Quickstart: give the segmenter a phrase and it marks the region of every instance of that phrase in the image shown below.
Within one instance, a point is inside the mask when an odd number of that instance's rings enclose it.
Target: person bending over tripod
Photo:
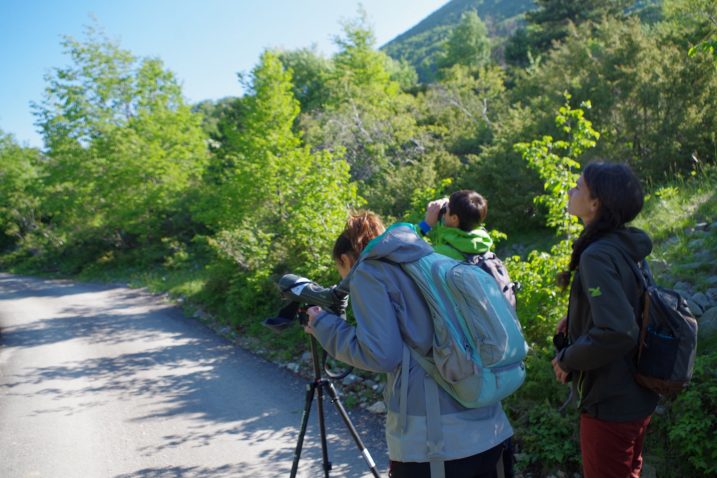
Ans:
[[[418,478],[431,476],[431,462],[451,478],[490,478],[498,476],[497,465],[503,449],[503,442],[513,435],[513,431],[500,403],[477,409],[466,409],[439,387],[411,356],[408,345],[426,356],[432,347],[433,325],[428,307],[414,282],[401,268],[399,264],[416,260],[432,252],[431,246],[419,239],[413,240],[400,233],[401,229],[389,228],[386,232],[379,217],[371,212],[359,212],[349,218],[343,231],[336,241],[332,254],[341,275],[349,284],[351,302],[356,321],[355,327],[336,315],[315,307],[309,308],[306,328],[329,354],[351,366],[388,375],[384,395],[387,408],[385,431],[390,461],[390,478]],[[425,389],[437,390],[437,414],[428,411]],[[428,449],[429,433],[439,426],[443,447]],[[431,417],[437,417],[438,423],[430,423]]]

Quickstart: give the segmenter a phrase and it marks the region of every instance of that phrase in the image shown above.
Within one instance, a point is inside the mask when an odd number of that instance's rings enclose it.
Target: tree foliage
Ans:
[[[470,67],[479,68],[487,65],[490,60],[491,45],[486,26],[475,11],[470,11],[463,14],[459,23],[453,30],[443,46],[443,54],[439,61],[440,68],[448,68],[454,65],[462,65]]]
[[[18,243],[29,233],[35,229],[39,220],[37,216],[38,198],[38,184],[42,169],[39,151],[33,148],[20,146],[15,140],[13,136],[0,131],[0,249],[5,249]]]
[[[701,54],[707,54],[713,58],[717,69],[717,4],[708,0],[666,0],[664,4],[664,11],[667,18],[682,26],[684,30],[688,32],[688,37],[691,44],[688,52],[691,57]]]
[[[564,140],[554,140],[549,134],[529,143],[519,143],[515,146],[522,156],[544,181],[545,194],[535,197],[534,201],[547,207],[547,225],[555,229],[558,234],[569,239],[576,237],[580,227],[576,218],[567,213],[568,192],[575,184],[578,178],[579,158],[585,150],[595,147],[600,134],[592,128],[592,123],[585,118],[583,109],[571,109],[569,102],[571,98],[569,94],[565,94],[566,103],[561,107],[555,119],[556,124],[568,138]],[[587,109],[591,107],[590,102],[582,102],[581,107]]]
[[[438,80],[439,63],[445,47],[445,43],[464,14],[474,12],[485,21],[490,35],[496,44],[502,43],[515,29],[523,13],[533,7],[533,0],[451,0],[419,23],[381,47],[382,51],[397,60],[404,60],[414,68],[421,83],[428,84]]]
[[[367,198],[370,205],[381,212],[397,215],[409,204],[411,192],[418,183],[435,180],[434,158],[429,140],[417,124],[414,112],[416,102],[412,96],[402,91],[392,72],[393,62],[384,54],[375,50],[373,34],[363,18],[344,24],[344,35],[335,39],[339,50],[332,59],[333,67],[327,79],[329,97],[323,110],[303,115],[300,126],[306,133],[306,141],[318,150],[343,151],[350,167],[351,177],[359,182],[361,195]]]
[[[166,217],[174,208],[176,199],[202,172],[206,158],[206,145],[199,119],[184,102],[178,82],[158,59],[138,59],[96,30],[88,27],[84,42],[66,36],[61,44],[73,62],[65,68],[56,68],[46,76],[47,85],[43,101],[35,105],[35,113],[47,147],[47,175],[44,179],[45,195],[42,205],[43,213],[50,218],[50,230],[61,242],[69,239],[79,230],[92,226],[104,237],[125,240],[130,236],[146,239],[157,236]]]
[[[573,27],[587,22],[598,22],[606,16],[621,16],[626,13],[626,9],[635,2],[631,0],[594,0],[587,2],[578,2],[571,0],[535,0],[536,9],[527,11],[525,15],[526,25],[511,39],[508,49],[508,60],[514,63],[525,65],[531,60],[548,51],[566,38]]]
[[[302,141],[301,135],[292,129],[299,112],[299,102],[294,96],[290,71],[284,68],[277,54],[266,50],[251,75],[249,94],[245,97],[240,121],[228,141],[221,173],[202,194],[203,199],[195,208],[195,216],[218,233],[212,242],[222,256],[231,260],[239,266],[237,281],[247,289],[240,293],[256,294],[267,286],[266,279],[279,269],[294,271],[315,277],[327,277],[328,248],[340,231],[347,209],[359,203],[355,186],[350,183],[348,166],[339,156],[325,150],[313,152]],[[240,306],[250,308],[252,302],[246,301]]]
[[[278,51],[278,56],[284,68],[292,73],[293,92],[301,107],[301,111],[306,112],[316,110],[324,106],[329,96],[327,81],[333,67],[332,61],[324,57],[313,48],[305,48],[297,50]]]

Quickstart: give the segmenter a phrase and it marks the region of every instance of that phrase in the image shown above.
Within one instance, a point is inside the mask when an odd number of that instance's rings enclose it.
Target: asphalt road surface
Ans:
[[[220,337],[198,321],[184,317],[180,309],[140,290],[0,274],[0,478],[71,478],[268,477],[289,476],[305,398],[306,380],[259,358]],[[331,402],[325,399],[331,477],[371,477],[366,462]],[[387,460],[381,417],[353,410],[350,415],[382,477],[387,475]],[[298,468],[300,477],[323,477],[316,399]]]

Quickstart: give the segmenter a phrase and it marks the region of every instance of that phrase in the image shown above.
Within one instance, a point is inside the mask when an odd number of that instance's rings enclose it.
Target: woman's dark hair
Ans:
[[[460,190],[453,192],[449,198],[448,206],[451,214],[457,215],[460,229],[469,232],[479,226],[484,220],[487,214],[488,208],[488,202],[484,197],[475,191],[471,190]]]
[[[571,273],[579,266],[580,256],[587,246],[605,234],[622,228],[636,217],[642,209],[644,201],[643,191],[638,178],[630,168],[624,164],[601,162],[587,164],[582,173],[584,183],[587,187],[591,197],[598,200],[598,210],[593,220],[587,224],[581,234],[573,243],[573,248],[568,270],[559,274],[557,283],[566,288],[570,281]]]
[[[384,232],[385,228],[382,221],[378,215],[369,211],[359,211],[352,214],[347,221],[344,230],[337,239],[334,245],[332,256],[334,260],[339,260],[344,253],[356,260],[361,252],[371,240]]]

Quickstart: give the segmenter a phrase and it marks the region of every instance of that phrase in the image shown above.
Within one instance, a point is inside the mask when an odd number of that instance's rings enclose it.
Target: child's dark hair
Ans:
[[[339,260],[344,253],[357,260],[361,252],[371,240],[384,232],[385,228],[382,221],[378,215],[369,211],[359,211],[352,214],[347,221],[344,230],[337,239],[334,245],[332,256],[334,260]]]
[[[488,208],[488,202],[484,197],[475,191],[471,190],[460,190],[451,194],[448,204],[449,212],[457,216],[459,220],[459,229],[469,232],[473,230],[483,222],[487,214]]]
[[[636,217],[642,209],[644,201],[643,191],[638,178],[630,168],[624,164],[603,162],[595,162],[587,165],[582,173],[584,183],[588,188],[591,198],[597,199],[599,203],[596,216],[584,229],[580,235],[573,243],[573,249],[568,270],[558,275],[558,282],[560,286],[565,287],[569,284],[572,272],[578,268],[580,256],[587,246],[605,234],[622,228]]]

